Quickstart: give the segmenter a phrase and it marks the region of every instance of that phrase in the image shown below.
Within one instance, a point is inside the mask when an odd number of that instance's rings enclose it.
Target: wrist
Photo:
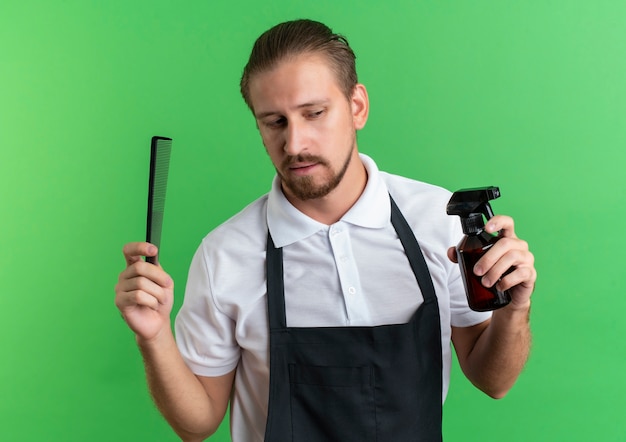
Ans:
[[[530,299],[523,302],[517,302],[513,301],[506,306],[493,312],[494,317],[504,318],[509,323],[521,322],[528,323],[530,317],[531,303]]]
[[[137,344],[142,351],[149,351],[167,346],[174,342],[174,337],[171,329],[169,325],[164,327],[160,330],[154,335],[149,337],[141,336],[140,334],[136,334],[135,338]]]

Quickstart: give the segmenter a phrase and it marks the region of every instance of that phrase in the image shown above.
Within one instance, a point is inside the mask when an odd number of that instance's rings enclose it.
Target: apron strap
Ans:
[[[286,318],[284,296],[283,263],[282,254],[282,248],[276,248],[268,229],[266,259],[267,300],[269,323],[270,331],[286,328]]]
[[[436,295],[432,279],[422,252],[413,232],[390,194],[391,208],[391,221],[397,233],[406,253],[413,271],[415,275],[423,297],[425,301],[429,299],[436,299]]]

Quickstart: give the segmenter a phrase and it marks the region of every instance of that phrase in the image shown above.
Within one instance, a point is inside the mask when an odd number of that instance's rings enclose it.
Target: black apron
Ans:
[[[401,241],[424,298],[423,302],[408,323],[368,327],[287,327],[285,312],[282,249],[276,249],[268,232],[267,263],[268,308],[270,341],[270,382],[268,412],[265,436],[265,442],[311,441],[318,442],[367,442],[442,441],[442,354],[439,309],[431,277],[420,248],[409,226],[392,198],[391,221]]]

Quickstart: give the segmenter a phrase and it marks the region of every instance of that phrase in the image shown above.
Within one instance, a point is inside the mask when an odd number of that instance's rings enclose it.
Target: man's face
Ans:
[[[306,53],[282,62],[274,69],[255,75],[250,82],[250,96],[258,126],[264,145],[282,181],[284,194],[302,200],[306,200],[324,197],[338,186],[356,156],[356,130],[364,126],[367,113],[367,98],[363,85],[358,85],[352,98],[348,100],[338,85],[335,75],[322,55],[313,53]]]

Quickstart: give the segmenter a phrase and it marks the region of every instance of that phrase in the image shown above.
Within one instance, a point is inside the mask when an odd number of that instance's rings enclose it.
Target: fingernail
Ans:
[[[156,252],[156,247],[152,245],[150,245],[147,250],[148,254],[154,255]]]
[[[478,264],[474,266],[474,273],[479,276],[483,274],[482,267]]]
[[[491,285],[491,283],[489,279],[485,277],[483,277],[481,281],[482,285],[486,287],[490,287]]]

